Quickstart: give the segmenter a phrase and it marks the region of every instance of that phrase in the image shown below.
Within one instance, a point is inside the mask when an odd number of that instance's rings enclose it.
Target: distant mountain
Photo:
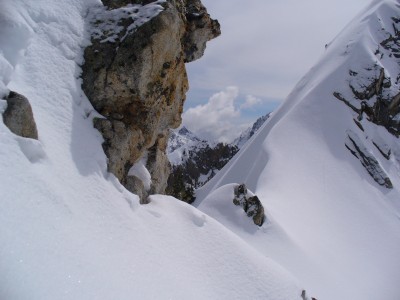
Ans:
[[[252,126],[247,129],[237,138],[231,144],[220,143],[203,140],[198,137],[192,132],[185,127],[171,133],[167,149],[167,153],[172,166],[172,171],[168,181],[167,194],[171,195],[186,202],[190,203],[194,201],[194,190],[201,187],[217,174],[252,136],[264,123],[269,118],[270,114],[258,118]]]
[[[253,125],[247,129],[237,138],[232,142],[232,144],[237,146],[240,149],[255,133],[265,122],[271,115],[271,113],[268,113],[268,114],[261,117],[257,119]]]

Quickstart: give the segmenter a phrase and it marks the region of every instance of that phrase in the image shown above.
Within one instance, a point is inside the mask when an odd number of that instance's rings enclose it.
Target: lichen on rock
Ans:
[[[122,16],[120,20],[113,18],[116,30],[107,37],[98,32],[92,39],[92,45],[85,49],[85,63],[83,67],[83,89],[93,106],[103,117],[94,120],[94,125],[102,134],[104,139],[103,148],[108,158],[108,169],[130,190],[144,197],[153,193],[164,193],[170,169],[165,150],[170,128],[175,128],[180,125],[182,112],[188,86],[185,64],[202,56],[207,42],[220,34],[219,23],[211,19],[206,10],[199,0],[142,1],[112,0],[102,2],[111,10],[119,10],[116,14]],[[148,152],[147,168],[151,174],[152,182],[150,191],[143,191],[140,184],[128,184],[128,171],[142,156]],[[91,18],[89,26],[102,30],[105,21],[100,18],[110,14],[100,14]],[[141,11],[154,12],[140,15]],[[125,14],[121,13],[121,8],[125,8]]]

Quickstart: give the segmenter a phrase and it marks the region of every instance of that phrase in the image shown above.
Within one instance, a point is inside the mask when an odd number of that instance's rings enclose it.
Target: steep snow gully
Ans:
[[[81,67],[84,47],[90,43],[90,36],[84,21],[89,9],[100,4],[99,0],[7,0],[0,2],[0,95],[4,100],[10,90],[23,94],[31,104],[38,131],[38,140],[16,136],[0,121],[0,299],[284,299],[291,300],[303,298],[369,300],[383,299],[396,300],[400,298],[400,148],[398,137],[372,120],[368,111],[359,113],[333,95],[338,93],[356,109],[376,103],[380,95],[393,100],[398,93],[400,68],[396,50],[400,10],[398,0],[373,1],[328,47],[326,53],[294,89],[285,102],[242,149],[211,181],[198,191],[194,207],[168,196],[152,195],[150,205],[140,205],[138,197],[125,189],[112,174],[108,173],[101,135],[93,128],[92,119],[98,116],[81,89]],[[241,208],[232,204],[234,185],[243,182],[260,198],[268,220],[260,227],[254,226]],[[363,161],[348,149],[349,138],[353,137],[362,152],[373,158],[392,184],[391,189],[379,184],[363,165]],[[362,88],[379,76],[382,67],[391,85],[362,104],[349,85]],[[379,44],[391,37],[392,46],[388,50]],[[0,99],[0,111],[6,110],[6,101]]]

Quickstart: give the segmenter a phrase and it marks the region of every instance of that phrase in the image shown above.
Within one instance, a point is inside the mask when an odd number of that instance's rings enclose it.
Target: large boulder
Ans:
[[[85,49],[85,63],[83,67],[83,89],[93,106],[104,118],[94,119],[94,126],[102,133],[104,140],[103,148],[108,158],[108,169],[131,191],[140,195],[151,193],[164,193],[170,169],[165,150],[170,128],[175,128],[180,125],[183,106],[188,88],[188,81],[184,62],[189,62],[202,56],[207,41],[219,35],[220,31],[218,22],[211,19],[201,2],[197,0],[147,1],[103,0],[104,5],[113,10],[100,10],[93,14],[91,24],[93,31],[92,45]],[[142,185],[136,183],[127,185],[129,169],[145,155],[148,155],[147,166],[152,178],[150,190],[145,192],[137,188]],[[114,22],[112,28],[119,28],[114,33],[107,30],[109,22]],[[126,9],[121,7],[129,4],[129,14],[126,18]],[[147,14],[149,20],[143,24],[143,16]],[[115,20],[115,16],[121,16],[121,20]],[[158,12],[161,4],[163,8]]]
[[[7,102],[7,108],[3,114],[3,118],[4,124],[15,134],[27,138],[38,139],[38,133],[31,106],[27,98],[22,95],[15,92],[11,91],[5,99]]]

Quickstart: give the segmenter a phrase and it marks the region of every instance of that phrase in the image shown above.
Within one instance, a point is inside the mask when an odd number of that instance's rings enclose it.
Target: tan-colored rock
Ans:
[[[201,2],[197,0],[171,0],[162,4],[165,10],[133,32],[122,31],[115,43],[105,42],[99,39],[93,39],[91,46],[85,49],[85,63],[83,67],[83,89],[94,107],[105,119],[94,119],[94,126],[103,134],[104,140],[103,148],[108,158],[108,168],[126,187],[128,171],[145,153],[149,154],[147,166],[152,178],[150,193],[164,193],[170,168],[165,152],[169,128],[175,128],[180,125],[183,106],[188,88],[188,80],[184,63],[198,58],[203,55],[207,41],[219,35],[220,31],[218,22],[211,19]],[[144,4],[154,1],[103,0],[104,4],[111,8],[118,8],[129,3]],[[146,195],[136,183],[130,189],[141,195]],[[134,21],[125,18],[122,23],[126,28]]]

